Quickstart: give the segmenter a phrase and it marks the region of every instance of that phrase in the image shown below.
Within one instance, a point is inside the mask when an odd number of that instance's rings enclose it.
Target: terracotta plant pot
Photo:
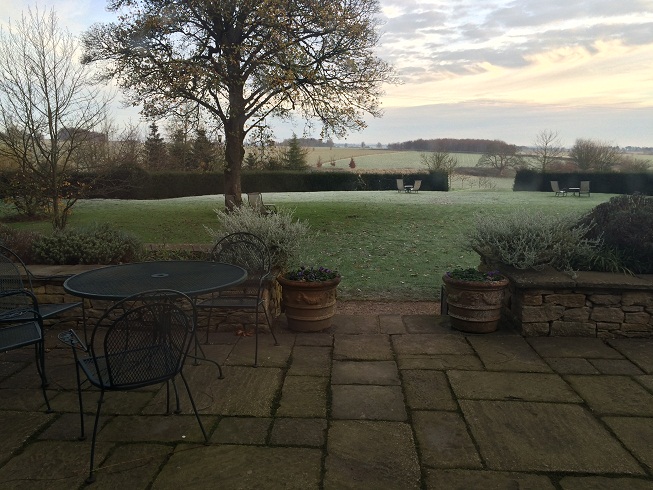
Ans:
[[[442,279],[445,286],[448,315],[450,316],[452,327],[458,330],[471,333],[490,333],[497,330],[501,317],[501,311],[506,289],[509,282],[506,278],[498,281],[474,282],[455,279],[451,278],[445,274]]]
[[[277,279],[282,287],[282,307],[288,320],[288,327],[292,330],[302,332],[316,332],[324,330],[330,327],[332,318],[335,313],[337,286],[340,282],[340,277],[328,281],[312,282],[287,280],[280,275]]]

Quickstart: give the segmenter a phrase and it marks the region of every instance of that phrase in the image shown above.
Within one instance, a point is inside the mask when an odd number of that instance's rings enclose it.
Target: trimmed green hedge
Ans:
[[[172,171],[166,172],[149,172],[135,166],[122,166],[100,174],[85,173],[72,176],[74,180],[87,184],[89,189],[84,197],[91,198],[131,199],[142,200],[218,194],[224,193],[224,174],[215,172],[205,173]],[[412,184],[416,180],[422,180],[421,191],[448,191],[448,182],[446,173],[421,173],[397,174],[366,173],[358,174],[351,172],[334,171],[318,172],[264,171],[257,172],[243,171],[241,182],[243,192],[305,192],[328,191],[379,190],[396,190],[396,179],[403,178],[405,183]],[[8,173],[0,173],[0,182],[7,179]]]
[[[529,191],[552,192],[550,181],[558,181],[560,188],[579,187],[581,181],[590,180],[590,191],[598,193],[627,194],[632,194],[636,192],[647,195],[653,195],[653,173],[649,172],[633,173],[589,173],[557,173],[553,172],[543,173],[532,170],[519,170],[515,177],[513,191]]]

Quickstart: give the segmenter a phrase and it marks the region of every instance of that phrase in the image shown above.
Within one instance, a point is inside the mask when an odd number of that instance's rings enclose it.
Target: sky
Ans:
[[[577,138],[589,138],[621,146],[653,146],[653,0],[380,0],[381,14],[379,56],[394,66],[401,84],[386,86],[381,103],[383,118],[367,118],[368,128],[347,136],[346,143],[372,146],[421,138],[470,138],[499,139],[519,145],[532,145],[538,133],[545,130],[558,131],[562,145],[571,146]],[[39,8],[54,8],[62,24],[75,34],[82,32],[93,23],[113,21],[114,14],[106,12],[104,0],[51,0],[38,2]],[[20,12],[37,4],[29,0],[0,0],[0,24],[20,17]],[[277,139],[287,138],[294,132],[301,136],[306,126],[299,120],[293,124],[279,123],[273,129]],[[118,117],[138,121],[138,113],[120,110]]]

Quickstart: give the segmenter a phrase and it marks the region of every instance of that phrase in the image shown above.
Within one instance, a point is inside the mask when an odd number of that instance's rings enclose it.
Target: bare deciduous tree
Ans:
[[[236,196],[236,202],[241,203],[241,169],[245,154],[244,141],[250,130],[263,124],[268,116],[288,117],[297,114],[322,121],[325,134],[342,134],[365,126],[364,114],[380,115],[378,103],[383,83],[395,80],[391,68],[375,55],[379,5],[377,0],[317,1],[295,0],[238,0],[228,1],[192,0],[181,2],[157,0],[109,1],[109,9],[120,13],[119,22],[93,26],[86,34],[84,40],[86,62],[103,62],[105,79],[116,79],[132,103],[144,103],[144,112],[152,117],[165,114],[178,103],[189,101],[196,103],[222,126],[225,136],[225,192]]]
[[[498,140],[494,140],[488,144],[487,150],[479,160],[476,166],[483,166],[495,168],[499,171],[499,175],[503,175],[505,170],[511,168],[516,168],[525,165],[524,159],[518,153],[518,146]]]
[[[610,171],[616,165],[620,162],[621,156],[621,152],[618,147],[612,146],[607,143],[590,139],[586,139],[578,138],[569,152],[570,156],[580,170]]]
[[[24,185],[37,189],[46,198],[54,228],[64,228],[71,208],[79,198],[78,187],[69,179],[72,171],[81,169],[82,165],[75,158],[76,152],[97,135],[94,130],[105,118],[108,99],[100,99],[98,90],[94,89],[88,75],[88,68],[74,61],[77,53],[77,45],[73,36],[59,26],[55,11],[43,12],[36,9],[27,11],[16,24],[10,24],[7,29],[0,31],[0,152],[15,163],[24,177]]]
[[[564,147],[561,145],[558,132],[550,130],[543,130],[537,134],[535,141],[534,154],[532,158],[535,162],[536,166],[544,173],[548,170],[550,166],[560,159],[564,155],[565,151]]]
[[[452,179],[455,169],[458,165],[458,160],[448,152],[444,151],[437,151],[429,154],[423,153],[420,155],[421,163],[425,165],[429,171],[435,172],[436,171],[443,171],[447,173],[449,188],[452,184]]]

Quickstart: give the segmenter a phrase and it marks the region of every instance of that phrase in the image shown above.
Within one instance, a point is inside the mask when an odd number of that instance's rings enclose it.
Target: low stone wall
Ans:
[[[573,275],[552,270],[540,271],[522,271],[502,266],[501,270],[510,280],[510,298],[503,310],[509,320],[526,336],[580,336],[604,338],[637,337],[653,338],[653,275],[630,276],[626,275],[590,272],[579,272]]]
[[[59,303],[80,301],[80,298],[65,293],[63,286],[65,279],[75,274],[100,267],[95,265],[59,266],[33,265],[27,267],[33,275],[32,282],[35,294],[40,303]],[[252,330],[255,320],[255,314],[249,311],[236,311],[226,315],[213,311],[211,318],[211,328],[220,331],[237,331],[244,328]],[[264,293],[264,300],[272,321],[281,314],[281,287],[276,281],[271,281],[270,286]],[[94,300],[85,300],[85,314],[89,325],[93,325],[113,302]],[[83,318],[81,309],[67,311],[59,318],[49,322],[60,324],[61,328],[75,328]],[[205,328],[208,321],[208,310],[198,310],[199,316],[198,320],[199,328]],[[259,331],[268,331],[264,315],[259,313]],[[204,298],[199,296],[198,301]]]

